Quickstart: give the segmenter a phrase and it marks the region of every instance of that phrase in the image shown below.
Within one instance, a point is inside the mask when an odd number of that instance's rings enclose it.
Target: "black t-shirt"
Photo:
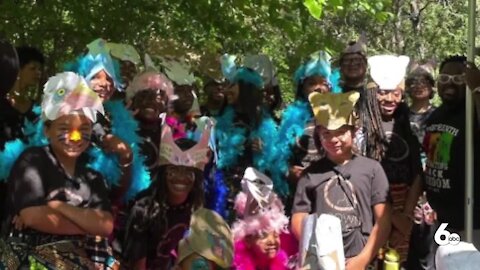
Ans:
[[[169,206],[165,204],[161,204],[156,200],[155,189],[152,184],[150,188],[139,194],[138,198],[131,210],[127,226],[127,233],[124,246],[124,256],[129,262],[133,263],[142,258],[146,258],[147,262],[147,269],[162,270],[171,269],[172,263],[176,260],[172,253],[176,250],[178,243],[183,237],[189,226],[192,209],[189,203],[174,207]]]
[[[7,99],[0,99],[0,107],[1,111],[0,116],[0,151],[4,151],[3,150],[5,143],[11,140],[20,139],[24,139],[23,124],[24,126],[25,119],[32,121],[36,119],[37,115],[33,113],[31,109],[26,112],[27,113],[22,113],[16,110]]]
[[[382,121],[382,127],[385,133],[387,141],[387,149],[384,157],[381,163],[386,174],[390,184],[404,184],[411,185],[414,177],[422,172],[422,167],[420,157],[420,151],[421,147],[415,136],[411,130],[407,119],[401,120],[394,119],[390,121]]]
[[[314,130],[315,126],[313,120],[305,126],[303,135],[298,138],[295,143],[293,147],[293,156],[291,162],[292,165],[301,166],[307,168],[313,162],[317,161],[324,156],[323,151],[317,150],[322,147],[317,147],[314,140]]]
[[[306,213],[329,214],[336,216],[341,220],[345,256],[349,258],[359,254],[365,245],[367,241],[374,224],[373,206],[380,203],[386,203],[388,196],[388,182],[385,174],[380,164],[376,161],[360,156],[353,156],[352,160],[343,165],[336,165],[326,157],[314,163],[307,169],[305,174],[299,181],[294,201],[293,213]],[[344,176],[338,179],[338,175]]]
[[[30,207],[46,205],[49,200],[60,200],[74,206],[84,208],[98,209],[111,212],[111,206],[108,197],[108,190],[105,182],[102,176],[98,173],[86,167],[86,156],[81,156],[77,162],[75,174],[73,177],[68,176],[61,165],[55,157],[49,146],[44,147],[33,147],[25,150],[13,166],[8,182],[8,198],[7,196],[9,220],[23,209]],[[32,234],[42,234],[39,232],[33,231]]]
[[[427,157],[425,176],[425,185],[427,193],[427,197],[432,207],[437,213],[440,222],[449,222],[449,227],[462,230],[464,228],[465,168],[465,107],[461,106],[454,109],[450,109],[446,106],[442,106],[433,112],[426,124],[426,132],[424,140],[424,147]],[[475,171],[474,176],[475,189],[474,194],[474,214],[480,211],[480,181],[480,173],[478,164],[474,163],[474,167]],[[480,144],[476,143],[474,147],[474,156],[480,155],[479,146]],[[474,219],[474,228],[480,228],[480,224],[478,217]]]

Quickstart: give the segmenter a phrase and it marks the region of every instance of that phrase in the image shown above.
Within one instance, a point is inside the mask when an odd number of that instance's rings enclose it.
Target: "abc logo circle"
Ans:
[[[449,244],[454,245],[456,245],[460,243],[460,236],[456,233],[451,233],[448,238],[449,242]]]

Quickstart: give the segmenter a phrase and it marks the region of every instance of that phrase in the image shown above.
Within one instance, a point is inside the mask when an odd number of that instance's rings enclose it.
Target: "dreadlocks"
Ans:
[[[362,128],[364,137],[363,148],[365,156],[376,160],[380,162],[383,158],[387,149],[387,140],[382,127],[382,122],[380,108],[376,96],[376,86],[372,88],[367,87],[362,90],[359,101],[356,106],[356,111],[360,119],[360,124]]]

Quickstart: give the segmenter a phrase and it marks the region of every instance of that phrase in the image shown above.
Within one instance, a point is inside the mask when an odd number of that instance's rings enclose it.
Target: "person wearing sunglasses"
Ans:
[[[436,214],[436,221],[431,230],[435,232],[440,223],[448,223],[447,230],[453,233],[458,233],[463,240],[465,226],[464,222],[465,182],[465,153],[466,147],[474,147],[474,156],[479,156],[479,143],[467,146],[465,142],[465,123],[466,112],[465,105],[466,83],[465,77],[467,65],[466,58],[462,56],[451,56],[442,62],[437,81],[438,92],[443,104],[433,112],[426,123],[426,133],[423,142],[427,157],[425,175],[425,187],[428,200]],[[480,220],[477,215],[474,220],[473,244],[480,248]],[[431,256],[423,262],[433,266],[435,253],[438,246],[432,241],[429,247]],[[475,166],[474,177],[474,182],[479,184],[480,176],[479,166]],[[474,198],[480,198],[480,185],[474,184]],[[480,200],[476,199],[473,203],[475,213],[480,212]],[[478,124],[474,130],[478,134]]]
[[[411,100],[410,113],[410,123],[412,130],[415,134],[420,142],[423,141],[425,125],[425,121],[436,108],[430,101],[435,95],[433,88],[436,85],[433,77],[433,64],[428,63],[421,65],[415,63],[411,68],[408,76],[407,76],[405,84],[407,93]]]

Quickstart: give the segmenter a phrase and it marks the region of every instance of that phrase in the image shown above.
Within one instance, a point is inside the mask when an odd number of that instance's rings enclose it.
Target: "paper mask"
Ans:
[[[339,94],[329,93],[323,93],[314,92],[309,95],[309,101],[314,113],[315,120],[317,125],[321,125],[329,130],[335,130],[345,125],[354,125],[354,120],[353,111],[356,103],[361,95],[358,92],[353,91]]]
[[[369,58],[368,61],[370,68],[370,74],[374,82],[378,85],[379,89],[384,90],[395,90],[402,82],[406,74],[406,70],[410,60],[409,56],[378,55]]]
[[[255,169],[249,166],[245,171],[243,178],[241,182],[243,192],[247,193],[247,202],[245,211],[244,215],[252,215],[258,213],[258,208],[262,208],[267,207],[272,200],[272,196],[273,184],[272,180],[264,174]]]
[[[80,76],[72,72],[64,72],[51,77],[44,86],[44,94],[41,106],[43,113],[42,115],[45,120],[54,120],[64,115],[70,114],[76,111],[82,111],[84,115],[88,117],[92,122],[96,122],[96,116],[97,112],[104,114],[104,109],[101,100],[96,93],[87,86],[87,82]]]
[[[174,140],[170,126],[165,123],[162,127],[162,131],[159,155],[159,165],[166,165],[170,164],[180,166],[193,167],[203,171],[205,166],[208,162],[209,142],[212,123],[209,123],[205,128],[198,143],[188,150],[182,151],[177,145]]]
[[[222,217],[215,212],[204,208],[200,208],[193,213],[191,219],[189,232],[186,237],[179,242],[177,264],[182,262],[186,258],[195,253],[213,262],[218,266],[224,269],[229,269],[231,266],[233,258],[233,243],[232,234],[228,224],[224,221]]]

